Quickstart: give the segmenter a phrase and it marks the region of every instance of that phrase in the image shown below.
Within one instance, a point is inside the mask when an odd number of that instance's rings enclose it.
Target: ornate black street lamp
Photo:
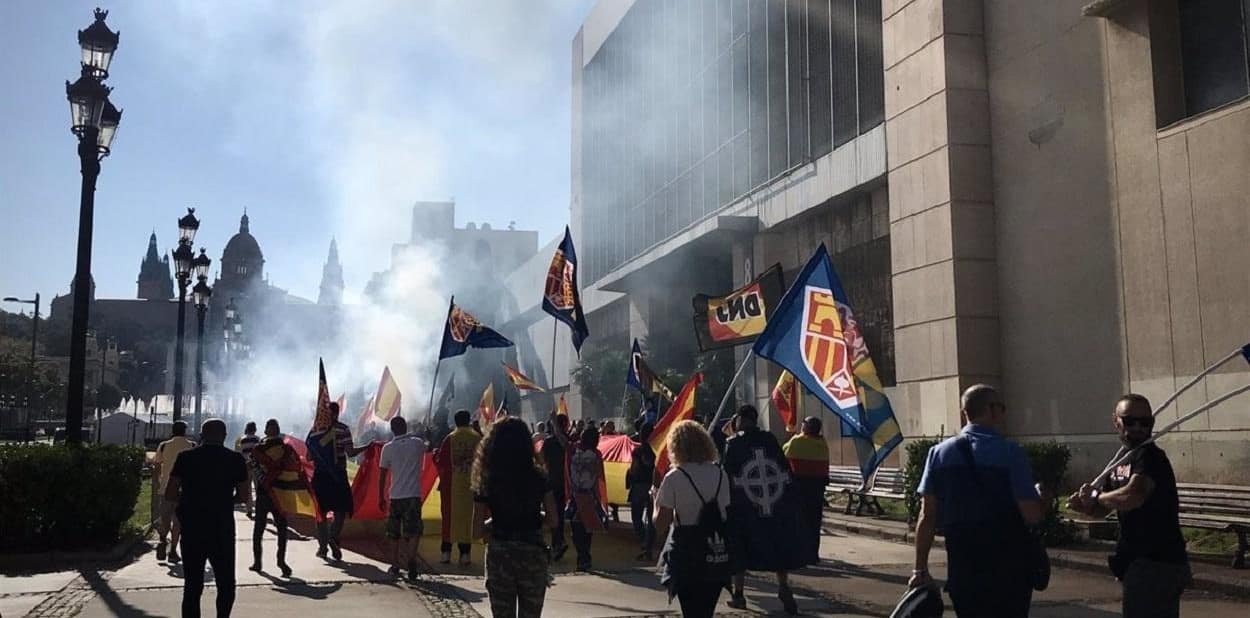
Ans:
[[[82,71],[79,80],[65,85],[71,109],[71,130],[78,138],[78,151],[82,176],[79,225],[70,344],[70,362],[66,403],[66,439],[69,444],[81,443],[81,435],[85,380],[86,340],[91,292],[91,261],[94,209],[94,193],[102,158],[108,156],[122,113],[107,100],[111,89],[101,83],[108,77],[108,68],[119,41],[119,33],[111,32],[105,23],[107,12],[96,9],[94,22],[86,29],[78,32],[78,39],[82,52]]]
[[[199,254],[193,261],[197,282],[192,291],[197,312],[197,340],[195,373],[196,385],[194,416],[194,427],[199,428],[202,422],[203,369],[203,341],[205,317],[212,289],[207,284],[207,275],[211,260],[202,248]]]
[[[222,389],[224,396],[225,406],[228,414],[232,419],[235,415],[230,390],[231,369],[230,364],[234,322],[237,315],[237,307],[234,302],[234,298],[232,296],[225,307],[225,313],[223,323]]]
[[[180,235],[177,248],[173,253],[176,280],[178,285],[178,306],[174,364],[175,368],[174,385],[173,420],[181,420],[181,415],[183,398],[185,309],[186,296],[195,257],[191,247],[200,223],[194,215],[194,208],[188,208],[188,214],[178,220]]]

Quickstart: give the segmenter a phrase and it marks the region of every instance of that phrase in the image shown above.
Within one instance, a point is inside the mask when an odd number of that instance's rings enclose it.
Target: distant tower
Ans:
[[[327,259],[323,269],[323,274],[317,303],[321,305],[332,306],[341,306],[344,286],[343,275],[335,239],[332,238]]]
[[[249,218],[245,211],[240,221],[239,232],[229,239],[222,254],[220,279],[229,283],[229,289],[242,293],[255,281],[263,281],[263,272],[264,258],[258,243],[250,233]]]
[[[142,261],[139,276],[137,282],[137,298],[147,300],[168,300],[174,298],[173,280],[168,256],[162,257],[158,251],[155,233],[153,232],[150,237],[147,252]]]

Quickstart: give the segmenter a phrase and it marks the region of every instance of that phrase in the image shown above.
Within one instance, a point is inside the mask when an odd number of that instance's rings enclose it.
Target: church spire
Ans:
[[[155,232],[153,231],[149,238],[149,244],[145,256],[142,261],[139,276],[137,282],[137,298],[151,300],[167,300],[174,297],[172,276],[170,266],[167,258],[163,258],[158,250]]]
[[[336,240],[332,237],[326,262],[323,268],[323,274],[318,299],[318,305],[341,306],[344,284],[342,270],[338,253]]]
[[[245,206],[244,212],[241,218],[240,223],[239,233],[244,234],[250,233],[249,226],[249,219]]]

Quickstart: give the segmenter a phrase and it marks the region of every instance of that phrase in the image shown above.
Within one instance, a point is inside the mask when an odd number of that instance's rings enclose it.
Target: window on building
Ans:
[[[1151,47],[1154,72],[1157,125],[1161,127],[1210,110],[1247,96],[1250,90],[1250,0],[1154,0],[1151,4],[1150,23]]]

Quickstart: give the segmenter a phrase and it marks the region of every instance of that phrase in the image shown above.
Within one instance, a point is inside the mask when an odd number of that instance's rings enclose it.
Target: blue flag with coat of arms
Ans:
[[[470,347],[481,348],[496,348],[513,346],[513,342],[492,329],[485,326],[473,316],[456,305],[453,297],[451,301],[443,335],[440,351],[439,360],[461,355]]]
[[[868,480],[882,462],[903,440],[902,434],[846,295],[823,242],[788,290],[754,345],[754,354],[773,361],[790,371],[801,384],[842,421],[843,433],[855,442],[862,477]]]

